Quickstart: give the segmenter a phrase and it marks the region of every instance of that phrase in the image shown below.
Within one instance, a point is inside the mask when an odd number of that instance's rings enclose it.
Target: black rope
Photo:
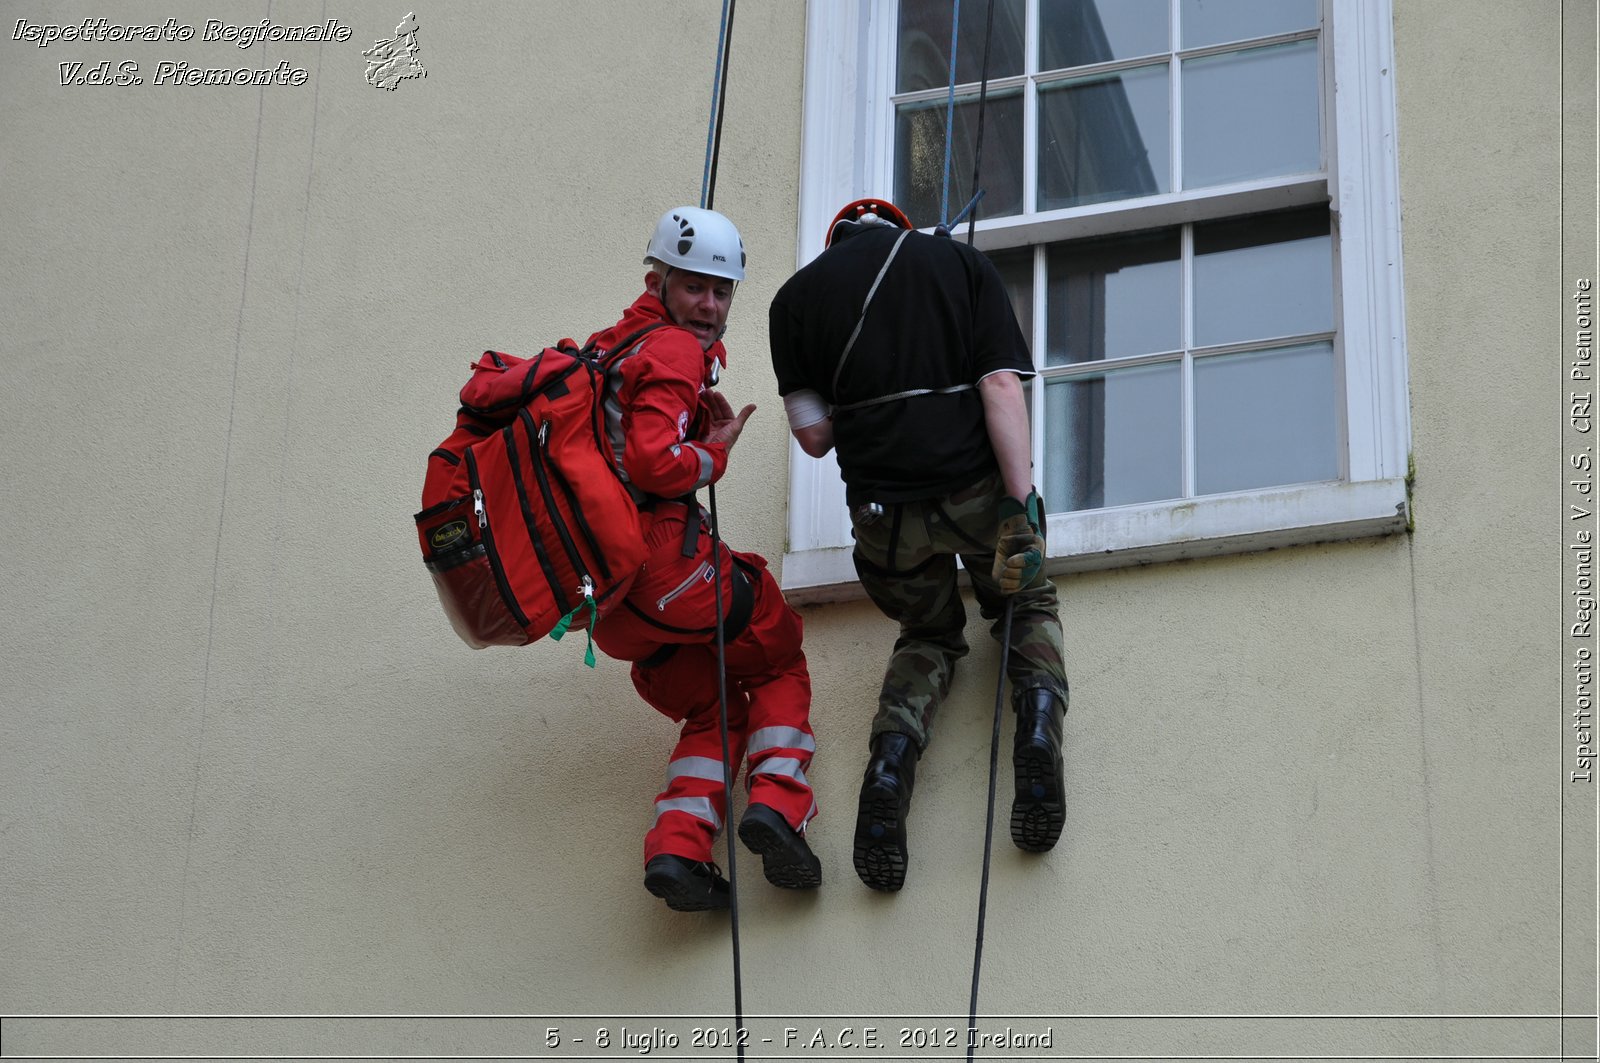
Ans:
[[[994,829],[994,810],[997,786],[998,764],[1004,690],[1011,643],[1014,598],[1007,599],[1003,620],[1004,627],[997,680],[992,732],[986,810],[986,826],[976,930],[970,1000],[966,1059],[973,1060],[976,1048],[976,1024]],[[967,213],[967,241],[970,247],[974,243],[978,201],[983,197],[983,191],[979,186],[981,171],[984,122],[989,74],[994,6],[993,0],[988,0],[974,151],[973,196],[963,213]]]
[[[1008,598],[1003,619],[1004,626],[999,673],[997,679],[990,758],[985,841],[978,910],[969,1013],[967,1059],[974,1059],[977,1009],[986,917],[987,895],[990,876],[998,759],[1004,689],[1010,649],[1014,598]]]
[[[715,487],[708,484],[713,561],[713,574],[716,621],[717,670],[726,818],[731,821],[733,810],[733,777],[737,767],[731,763],[727,707],[724,617],[720,560],[722,551],[717,514]],[[729,871],[735,1030],[742,1031],[742,990],[738,904],[737,848],[733,830],[725,830]],[[737,1059],[744,1059],[743,1037],[736,1035],[734,1039]]]
[[[984,121],[989,70],[994,5],[993,0],[988,0],[987,5],[983,57],[981,67],[980,91],[974,155],[974,170],[972,182],[974,197],[969,207],[967,243],[973,245],[977,215],[977,202],[983,194],[979,187],[983,141]]]
[[[725,109],[725,82],[731,48],[731,37],[735,0],[726,0],[726,13],[718,62],[718,89],[714,94],[715,117],[713,142],[710,149],[710,161],[705,183],[702,206],[706,209],[712,209]]]
[[[722,543],[720,537],[715,486],[713,482],[708,487],[715,609],[715,635],[725,810],[725,820],[731,820],[733,811],[733,778],[737,767],[731,763],[727,705],[726,653],[721,572]],[[731,45],[731,34],[735,0],[724,0],[723,18],[712,104],[714,113],[712,119],[713,131],[708,151],[701,201],[703,209],[712,209],[725,107],[725,84]],[[725,828],[730,894],[730,911],[736,1059],[744,1060],[742,988],[736,843],[733,830]],[[690,514],[690,519],[698,519],[698,514]]]

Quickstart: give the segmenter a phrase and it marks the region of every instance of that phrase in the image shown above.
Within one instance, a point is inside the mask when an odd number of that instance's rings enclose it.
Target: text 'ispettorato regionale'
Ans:
[[[54,43],[213,42],[232,44],[246,50],[260,42],[348,42],[354,31],[335,18],[312,24],[282,24],[266,19],[250,23],[232,23],[212,18],[197,26],[169,18],[160,23],[140,24],[119,23],[103,17],[90,17],[74,23],[35,23],[25,19],[17,20],[10,38],[45,48]],[[211,67],[170,59],[156,61],[153,85],[303,85],[310,78],[309,70],[282,60],[272,68]],[[140,73],[139,60],[129,58],[116,63],[65,62],[60,64],[61,85],[142,85],[147,81]]]

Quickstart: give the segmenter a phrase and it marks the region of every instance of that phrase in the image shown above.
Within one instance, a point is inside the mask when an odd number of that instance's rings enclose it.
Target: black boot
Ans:
[[[854,842],[853,862],[858,875],[867,886],[875,890],[890,892],[901,890],[907,866],[906,831],[905,823],[914,784],[915,768],[919,752],[914,740],[905,734],[885,732],[875,736],[861,791]]]
[[[813,889],[821,884],[821,866],[819,860],[810,849],[802,833],[795,831],[779,812],[763,804],[750,804],[742,818],[737,834],[748,849],[762,857],[764,875],[771,884],[788,889]]]
[[[651,894],[664,900],[668,907],[676,911],[700,911],[726,909],[730,904],[730,885],[713,863],[693,861],[673,854],[661,854],[646,863],[644,885]]]
[[[1015,699],[1017,721],[1013,755],[1015,794],[1010,823],[1012,840],[1019,849],[1035,852],[1048,851],[1055,845],[1064,827],[1064,759],[1062,748],[1064,702],[1051,691],[1039,687],[1021,692]]]

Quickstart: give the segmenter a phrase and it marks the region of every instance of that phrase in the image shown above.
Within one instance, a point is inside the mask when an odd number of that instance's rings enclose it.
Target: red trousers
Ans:
[[[631,661],[634,686],[648,704],[684,727],[668,761],[666,789],[655,799],[655,820],[645,839],[645,861],[663,853],[709,862],[714,841],[726,818],[715,637],[716,609],[711,535],[702,523],[693,557],[683,557],[686,506],[667,502],[642,515],[649,556],[625,600],[596,625],[595,640],[609,657]],[[746,785],[750,803],[770,806],[800,831],[817,811],[806,773],[816,746],[809,722],[810,681],[802,646],[802,618],[788,605],[759,555],[735,553],[723,545],[719,558],[725,625],[739,621],[741,599],[749,604],[748,622],[725,646],[729,757],[734,769],[748,758]]]

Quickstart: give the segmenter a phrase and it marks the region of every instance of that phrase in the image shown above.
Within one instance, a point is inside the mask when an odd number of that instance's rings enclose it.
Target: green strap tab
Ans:
[[[587,606],[590,614],[586,630],[587,642],[584,663],[591,668],[596,667],[596,658],[593,647],[593,631],[597,618],[597,609],[592,598],[585,598],[580,604],[562,617],[551,630],[549,636],[552,640],[560,641],[570,628],[575,615]]]

